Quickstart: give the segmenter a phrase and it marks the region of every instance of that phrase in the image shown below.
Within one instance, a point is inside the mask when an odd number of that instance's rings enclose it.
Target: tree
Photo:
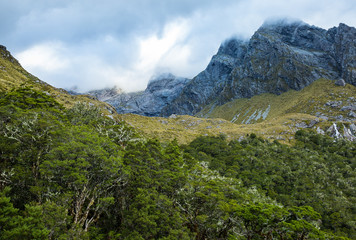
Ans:
[[[45,181],[43,190],[47,189],[46,194],[46,198],[56,201],[56,196],[59,195],[66,198],[71,205],[69,213],[73,218],[73,225],[79,224],[86,232],[90,225],[97,221],[102,213],[114,202],[113,195],[116,187],[121,186],[124,182],[124,175],[120,155],[121,150],[109,140],[100,136],[87,127],[79,126],[74,126],[63,129],[63,134],[54,148],[46,155],[46,159],[41,165],[41,172]]]
[[[25,203],[34,200],[41,201],[41,198],[38,194],[39,174],[39,166],[44,156],[49,150],[56,131],[60,125],[59,120],[63,120],[61,112],[62,108],[53,98],[42,92],[36,91],[30,88],[20,88],[9,93],[0,100],[0,113],[1,118],[0,125],[0,143],[1,149],[0,164],[4,169],[3,173],[7,176],[0,180],[12,183],[12,192],[15,193],[13,197],[16,206],[23,208]]]
[[[41,206],[37,205],[26,205],[25,207],[24,216],[21,216],[18,209],[14,208],[11,202],[10,203],[10,198],[5,196],[9,192],[9,188],[5,188],[5,190],[0,193],[0,239],[48,239],[49,232],[46,228],[44,224],[42,219],[43,215]]]
[[[162,146],[157,140],[149,140],[145,142],[129,143],[125,150],[124,163],[125,167],[128,171],[128,177],[127,184],[122,188],[118,197],[117,211],[119,215],[118,221],[123,238],[128,239],[190,239],[190,233],[188,229],[183,226],[184,219],[176,205],[175,199],[178,191],[186,182],[186,170],[183,155],[175,142],[170,143],[166,146]]]

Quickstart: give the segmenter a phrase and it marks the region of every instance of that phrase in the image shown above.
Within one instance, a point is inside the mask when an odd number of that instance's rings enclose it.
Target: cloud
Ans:
[[[62,70],[68,67],[69,63],[68,59],[65,58],[62,53],[65,49],[59,42],[50,42],[42,44],[36,45],[16,55],[20,60],[21,58],[21,63],[29,68],[33,70],[46,71],[52,72]]]
[[[325,28],[333,27],[342,22],[356,27],[356,2],[352,0],[325,0],[321,3],[315,0],[248,0],[226,0],[222,1],[208,0],[177,0],[132,0],[128,1],[106,0],[101,1],[85,0],[15,0],[9,1],[1,0],[0,17],[0,43],[8,47],[26,69],[43,80],[57,87],[69,88],[75,85],[82,91],[116,85],[128,91],[144,89],[151,76],[158,72],[169,72],[185,77],[193,77],[205,68],[212,56],[224,40],[233,36],[248,39],[262,24],[268,18],[288,17],[301,19],[307,23]]]
[[[133,54],[132,62],[124,64],[123,60],[127,60],[131,57],[124,58],[120,57],[120,51],[125,47],[114,37],[110,35],[100,37],[94,41],[84,43],[80,46],[71,46],[61,42],[47,42],[39,44],[16,54],[16,56],[25,67],[31,72],[36,72],[37,76],[51,84],[56,85],[59,81],[65,88],[70,88],[75,85],[79,90],[83,91],[116,85],[128,91],[133,91],[142,90],[143,86],[142,81],[147,82],[150,77],[158,71],[171,71],[170,66],[174,64],[179,65],[187,61],[189,50],[183,45],[177,45],[178,43],[183,44],[188,29],[187,22],[182,20],[177,20],[166,25],[162,33],[152,33],[151,35],[135,39],[131,45],[135,46],[129,54],[129,52],[121,51],[125,55]],[[106,44],[111,46],[110,51],[117,50],[116,54],[110,56],[110,52],[107,52]]]
[[[165,26],[161,37],[157,34],[153,34],[153,35],[139,41],[140,54],[138,62],[136,68],[141,69],[149,68],[153,68],[159,63],[163,56],[167,54],[173,47],[184,39],[188,30],[187,22],[177,20],[177,21],[169,23]]]

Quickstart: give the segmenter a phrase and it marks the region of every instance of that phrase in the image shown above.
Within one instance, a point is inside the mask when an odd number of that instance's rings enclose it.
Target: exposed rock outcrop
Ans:
[[[350,127],[346,127],[346,126],[342,124],[339,128],[334,122],[327,130],[326,132],[329,136],[334,138],[337,139],[345,139],[349,141],[356,141],[356,135],[355,137],[356,132],[353,131],[353,129],[355,125],[353,124],[352,123]]]
[[[247,42],[235,39],[231,39],[222,44],[219,49],[217,54],[213,56],[206,69],[197,75],[190,83],[186,85],[178,98],[171,104],[166,107],[161,115],[168,116],[174,113],[175,114],[194,114],[201,109],[201,107],[205,105],[219,96],[226,85],[226,82],[232,71],[237,65],[241,65],[244,57],[247,51]]]
[[[115,86],[112,88],[107,88],[99,90],[95,90],[87,92],[87,94],[88,94],[95,97],[99,100],[102,101],[106,101],[116,96],[125,93],[121,90],[123,89],[118,88]]]
[[[17,65],[21,65],[19,63],[11,54],[7,49],[5,46],[1,45],[0,46],[0,57],[4,59],[8,60],[13,63]]]

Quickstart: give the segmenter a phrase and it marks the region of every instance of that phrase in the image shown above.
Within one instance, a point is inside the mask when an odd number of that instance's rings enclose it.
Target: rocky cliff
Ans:
[[[356,85],[356,29],[342,24],[337,27],[326,30],[300,22],[290,22],[282,21],[266,23],[257,30],[248,42],[232,39],[223,43],[205,70],[199,74],[188,84],[183,89],[181,94],[161,111],[163,116],[168,116],[172,114],[195,114],[212,101],[219,105],[238,98],[248,98],[263,93],[269,93],[280,94],[291,89],[300,90],[316,80],[321,78],[334,79],[342,78],[348,83]]]
[[[217,98],[221,93],[226,85],[226,82],[234,68],[242,64],[242,61],[247,51],[247,43],[241,40],[231,39],[222,44],[219,49],[217,54],[213,56],[206,69],[200,73],[190,82],[185,86],[182,92],[173,103],[169,104],[162,112],[162,116],[168,116],[172,114],[186,114],[190,115],[194,114],[202,108],[203,106]]]
[[[160,116],[162,109],[172,102],[176,97],[180,95],[182,90],[190,80],[186,78],[177,77],[171,74],[167,73],[152,78],[149,82],[145,91],[139,92],[125,93],[121,90],[116,88],[99,90],[88,92],[91,95],[114,106],[118,113],[132,113],[147,116]]]

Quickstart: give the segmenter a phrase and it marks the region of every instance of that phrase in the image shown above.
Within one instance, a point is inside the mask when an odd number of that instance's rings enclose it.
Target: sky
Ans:
[[[162,73],[170,72],[177,76],[192,78],[203,71],[224,40],[234,37],[248,40],[257,29],[268,19],[288,18],[299,19],[309,24],[327,29],[336,26],[341,22],[351,26],[356,26],[356,0],[180,0],[34,0],[0,0],[0,45],[4,45],[20,62],[25,69],[42,80],[56,87],[76,90],[80,92],[116,86],[128,92],[145,89],[148,82],[152,77]]]

